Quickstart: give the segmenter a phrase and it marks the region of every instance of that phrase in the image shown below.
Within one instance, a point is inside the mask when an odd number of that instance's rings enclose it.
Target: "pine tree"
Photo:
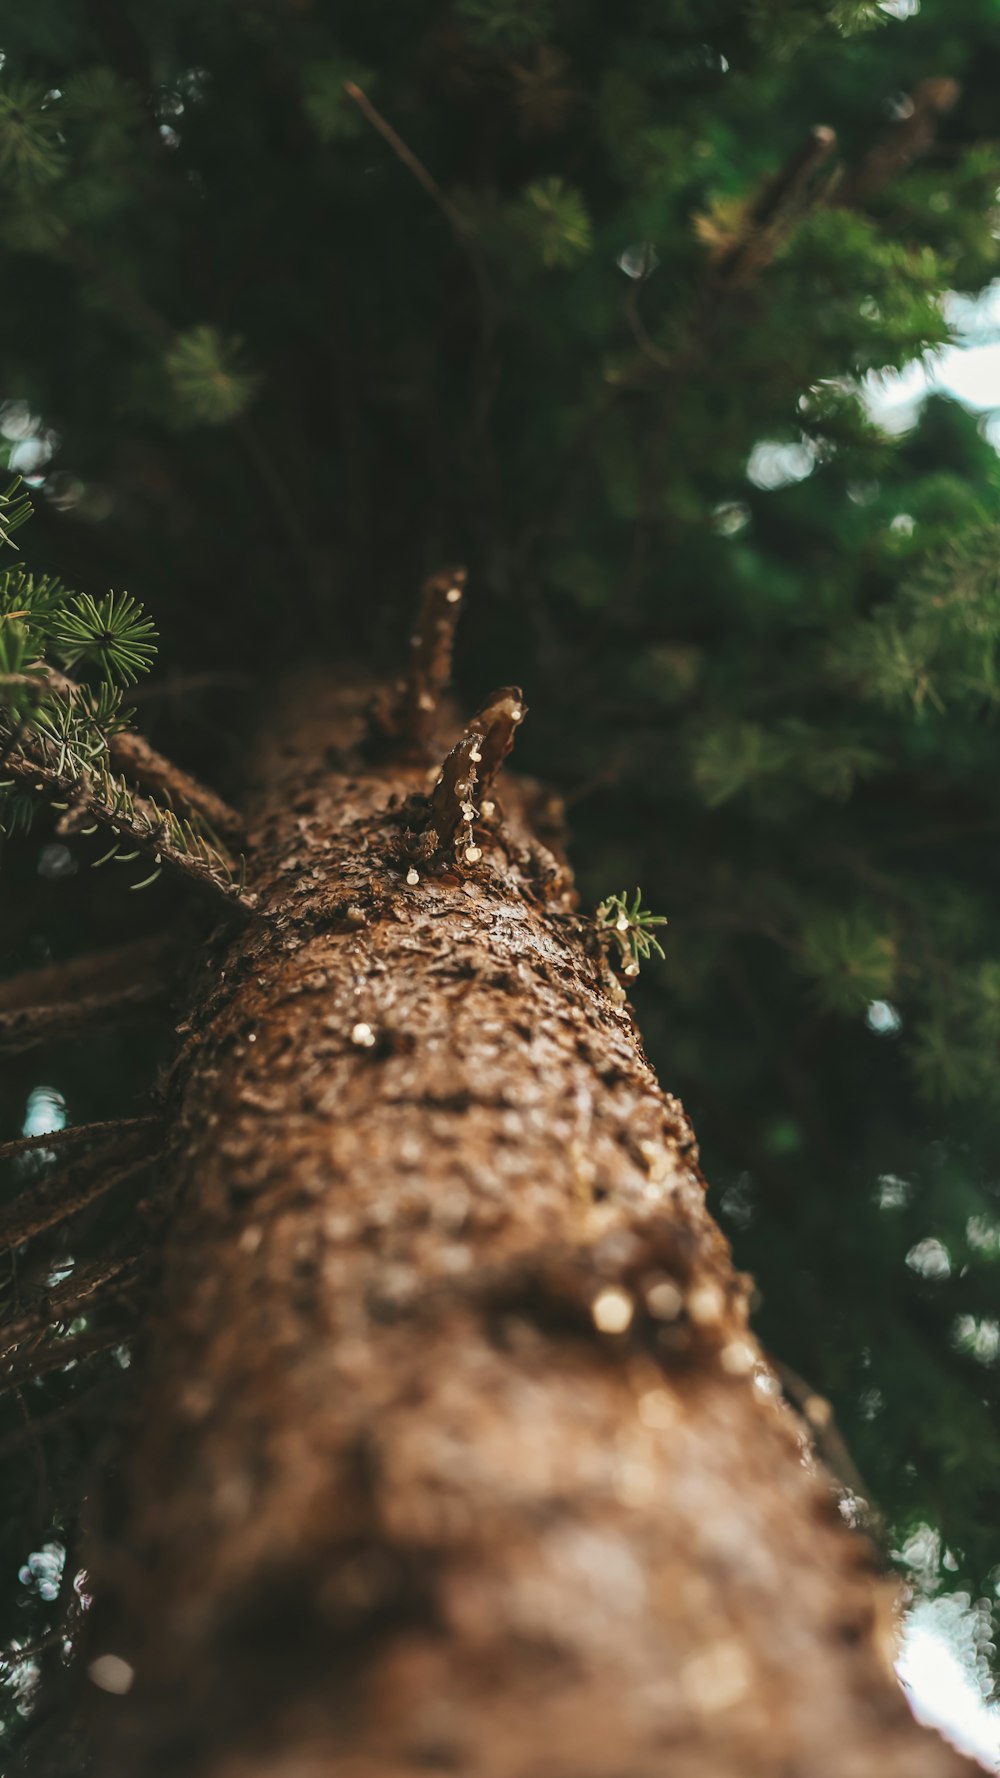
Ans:
[[[740,0],[602,9],[590,0],[410,0],[386,22],[361,4],[70,8],[49,0],[8,24],[0,83],[0,357],[11,481],[0,509],[0,729],[7,978],[0,988],[9,1126],[6,1166],[3,1616],[13,1746],[28,1716],[37,1770],[140,1772],[339,1770],[593,1771],[950,1770],[950,1757],[911,1727],[887,1672],[880,1594],[773,1394],[780,1377],[828,1457],[826,1393],[860,1467],[840,1480],[884,1513],[894,1546],[929,1524],[952,1574],[980,1591],[996,1561],[991,1494],[996,1218],[990,1159],[997,987],[990,878],[997,457],[967,414],[938,401],[900,446],[871,420],[864,380],[947,342],[955,298],[992,275],[998,152],[988,141],[999,37],[987,0],[923,8]],[[694,1112],[719,1213],[763,1284],[764,1359],[746,1325],[748,1287],[703,1207],[690,1125],[641,1057],[626,994],[634,992],[664,1077]],[[557,790],[570,802],[583,900],[563,860]],[[499,771],[513,743],[532,779]],[[415,626],[407,589],[430,571]]]

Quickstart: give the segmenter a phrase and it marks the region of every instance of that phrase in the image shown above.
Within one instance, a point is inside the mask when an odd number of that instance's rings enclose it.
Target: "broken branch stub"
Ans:
[[[526,712],[520,688],[505,687],[494,693],[469,723],[464,734],[449,753],[429,799],[429,815],[423,832],[435,835],[437,850],[453,847],[464,852],[464,862],[477,863],[481,854],[475,838],[474,825],[482,813],[482,804],[513,745],[517,730]]]
[[[439,569],[424,582],[411,640],[411,658],[406,676],[398,682],[395,699],[376,706],[372,714],[373,728],[386,739],[422,758],[427,756],[432,746],[441,706],[451,681],[454,638],[468,574],[464,567],[455,565]]]

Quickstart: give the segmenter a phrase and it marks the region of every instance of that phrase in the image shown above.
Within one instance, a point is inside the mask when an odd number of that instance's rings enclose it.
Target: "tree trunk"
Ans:
[[[122,1492],[91,1550],[99,1595],[89,1664],[101,1778],[390,1778],[430,1770],[487,1778],[936,1777],[968,1768],[913,1722],[891,1673],[891,1615],[864,1544],[848,1532],[747,1332],[747,1286],[705,1210],[692,1133],[679,1103],[660,1089],[558,862],[529,832],[529,796],[508,784],[504,825],[476,863],[435,875],[403,857],[400,803],[428,785],[423,769],[364,763],[361,690],[301,684],[270,733],[251,844],[263,918],[207,962],[175,1076],[173,1147],[181,1194],[149,1337]]]

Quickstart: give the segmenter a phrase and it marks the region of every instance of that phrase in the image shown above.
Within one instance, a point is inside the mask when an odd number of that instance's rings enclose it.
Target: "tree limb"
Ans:
[[[121,1022],[167,994],[170,985],[172,940],[158,937],[100,951],[62,963],[22,972],[0,983],[0,1056],[22,1053],[49,1039],[68,1036],[93,1027]]]
[[[61,1149],[98,1141],[107,1138],[120,1140],[142,1130],[150,1132],[162,1126],[163,1118],[157,1115],[141,1116],[99,1121],[81,1125],[72,1125],[62,1130],[13,1139],[0,1144],[0,1164],[39,1150],[53,1148]]]
[[[20,1194],[0,1212],[0,1256],[7,1254],[40,1234],[60,1225],[153,1164],[156,1156],[144,1154],[109,1172],[106,1166],[120,1151],[102,1151],[88,1158],[86,1163],[58,1174],[51,1180],[44,1179]]]
[[[948,77],[932,77],[921,82],[910,96],[910,109],[895,121],[873,145],[857,169],[843,180],[831,197],[831,202],[838,207],[862,207],[874,196],[897,180],[913,161],[926,153],[933,143],[941,120],[956,104],[961,92],[960,83]]]
[[[122,731],[112,737],[109,746],[110,758],[115,769],[128,775],[144,790],[166,797],[170,804],[194,811],[217,833],[228,838],[239,839],[246,829],[243,818],[212,791],[154,749],[142,734],[132,731]]]

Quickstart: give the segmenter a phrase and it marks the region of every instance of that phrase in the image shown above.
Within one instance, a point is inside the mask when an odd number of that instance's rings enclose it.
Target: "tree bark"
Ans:
[[[891,1671],[891,1610],[865,1544],[848,1531],[747,1330],[747,1289],[705,1207],[693,1136],[680,1104],[657,1085],[624,1002],[573,903],[565,870],[531,833],[530,797],[507,782],[503,823],[469,869],[415,870],[402,845],[404,799],[430,788],[423,768],[367,763],[360,743],[365,692],[319,681],[298,685],[269,732],[250,847],[261,917],[208,960],[174,1077],[173,1159],[180,1186],[121,1489],[94,1535],[90,1563],[98,1593],[89,1660],[100,1778],[394,1778],[432,1770],[484,1778],[872,1778],[940,1778],[969,1768],[912,1721]]]

